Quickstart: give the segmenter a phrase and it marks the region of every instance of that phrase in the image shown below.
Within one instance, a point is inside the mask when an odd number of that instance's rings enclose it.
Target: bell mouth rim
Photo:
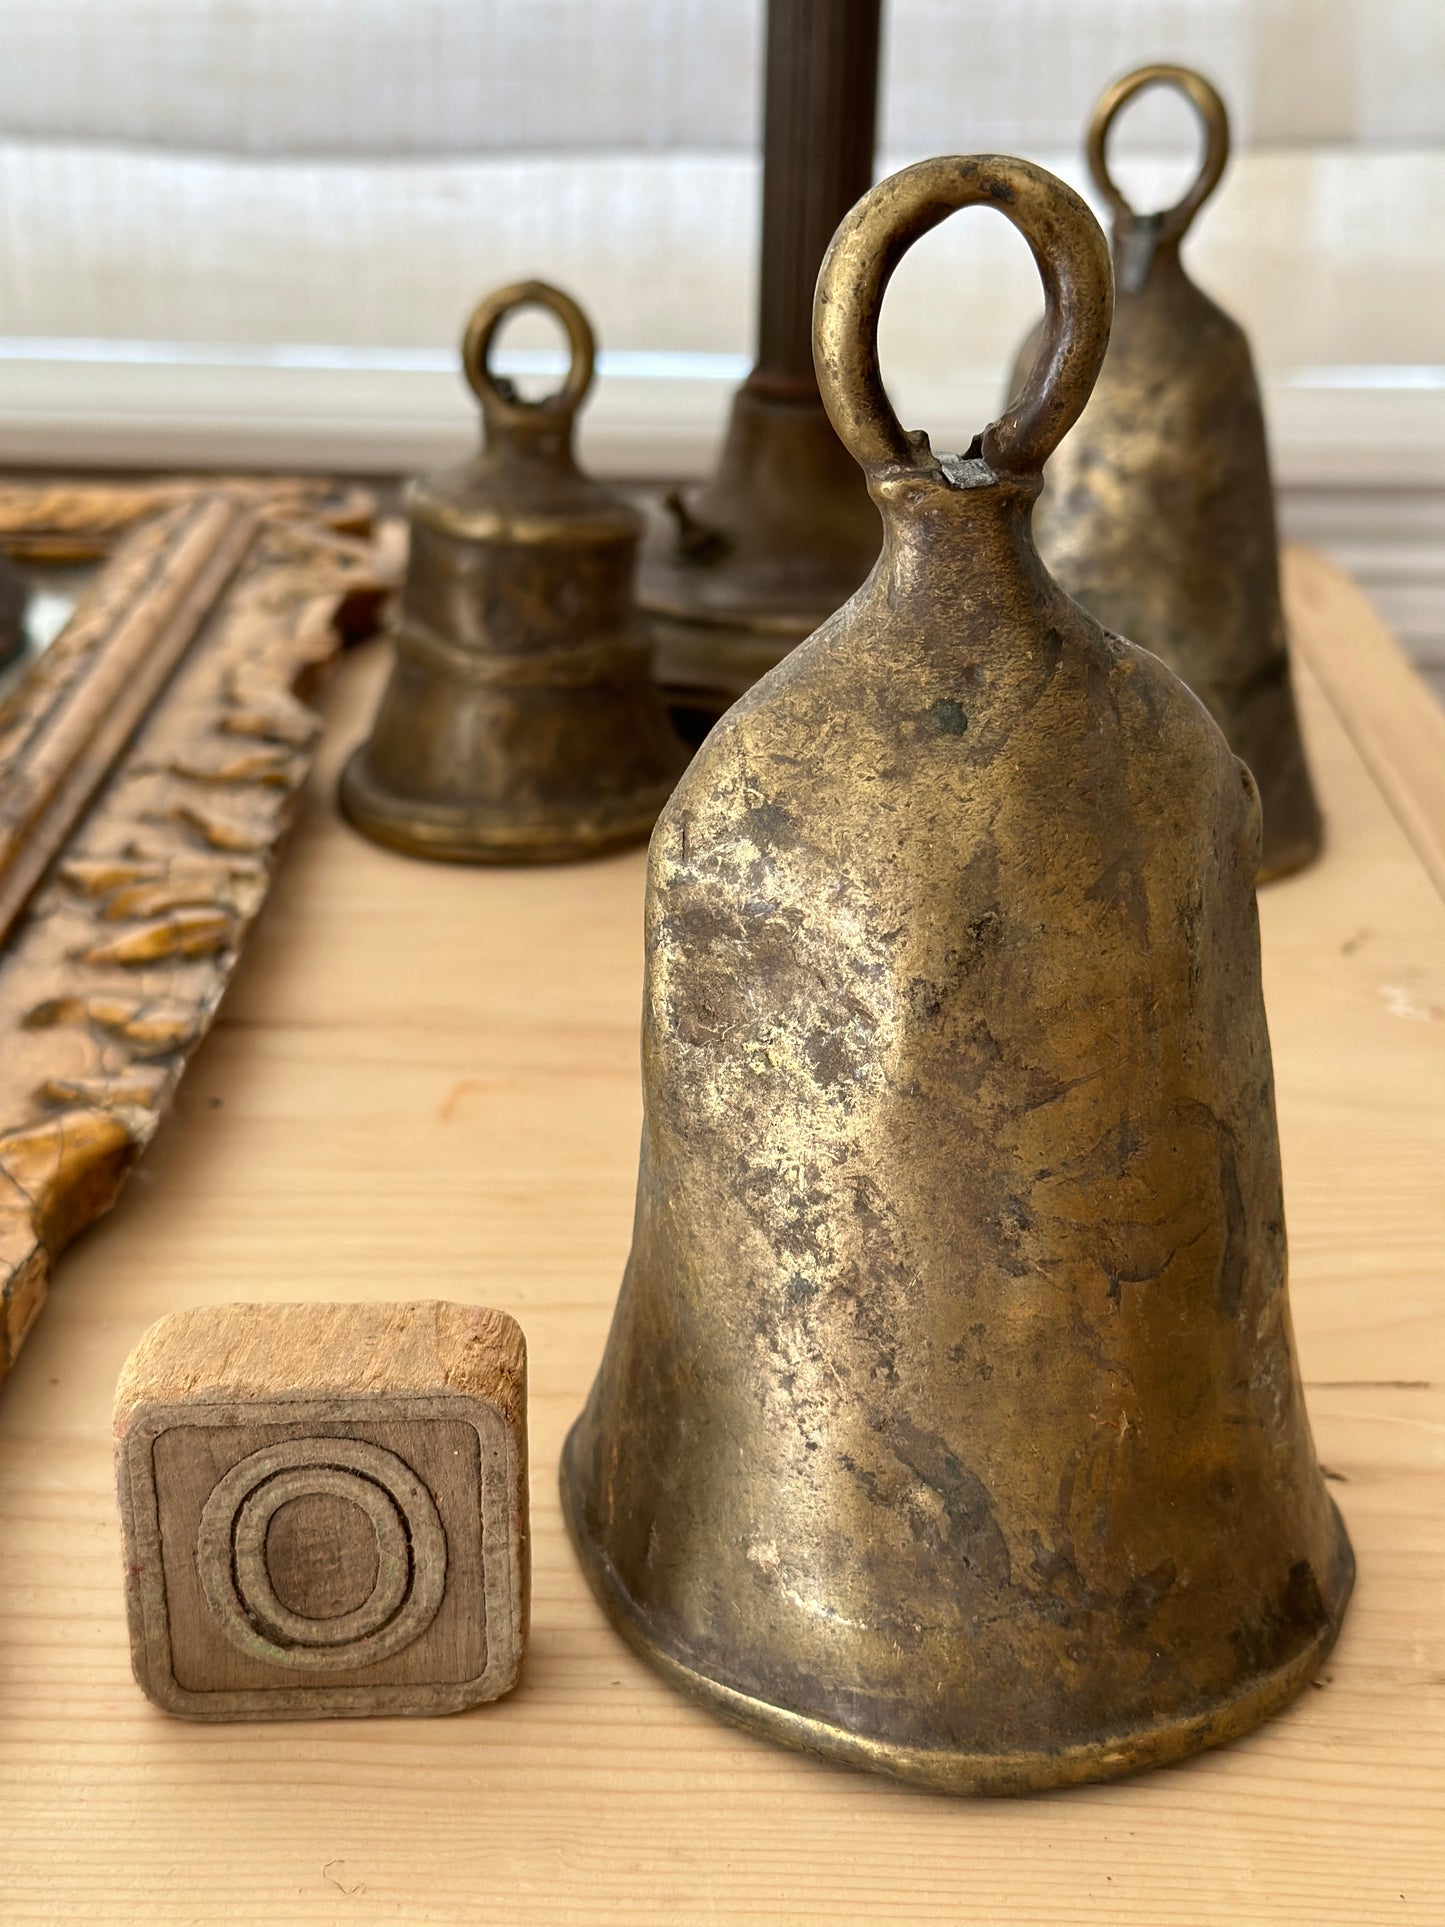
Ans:
[[[1271,852],[1267,860],[1262,857],[1255,879],[1257,888],[1292,877],[1312,865],[1320,855],[1324,840],[1323,825],[1317,820],[1313,827],[1296,835]]]
[[[404,855],[439,861],[502,865],[578,861],[615,852],[646,841],[659,814],[676,786],[676,774],[635,792],[611,809],[602,804],[590,815],[556,812],[531,816],[498,810],[496,822],[480,820],[476,811],[433,804],[390,791],[372,773],[364,742],[347,757],[337,787],[338,808],[351,826],[376,844]]]
[[[978,1753],[914,1747],[859,1734],[813,1715],[802,1714],[748,1694],[701,1671],[658,1643],[601,1548],[583,1531],[576,1505],[578,1482],[572,1465],[582,1417],[569,1430],[558,1467],[561,1504],[566,1531],[593,1593],[615,1629],[673,1688],[733,1726],[772,1743],[944,1794],[1006,1796],[1039,1793],[1119,1778],[1174,1763],[1241,1737],[1297,1698],[1336,1644],[1354,1585],[1357,1567],[1347,1529],[1332,1496],[1326,1495],[1336,1533],[1335,1595],[1324,1625],[1297,1654],[1205,1711],[1055,1750]]]

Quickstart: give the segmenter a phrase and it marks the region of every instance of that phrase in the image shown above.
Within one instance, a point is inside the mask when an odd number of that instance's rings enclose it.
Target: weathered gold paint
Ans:
[[[1263,809],[1262,881],[1297,869],[1318,854],[1322,824],[1307,769],[1292,690],[1280,585],[1274,502],[1259,387],[1245,333],[1188,276],[1179,257],[1183,236],[1223,175],[1230,147],[1227,112],[1214,87],[1192,70],[1160,64],[1140,69],[1110,86],[1098,104],[1089,133],[1088,158],[1093,178],[1112,209],[1116,305],[1110,348],[1091,400],[1053,460],[1036,519],[1039,550],[1057,579],[1105,625],[1159,654],[1202,698],[1259,784]],[[1106,159],[1107,138],[1120,109],[1140,91],[1159,84],[1179,89],[1197,109],[1205,131],[1204,163],[1188,194],[1174,207],[1159,214],[1137,215],[1111,178]],[[1026,374],[1035,348],[1030,342],[1015,369],[1015,388]]]
[[[651,643],[633,600],[633,570],[642,521],[628,505],[577,468],[572,451],[573,421],[594,377],[594,341],[588,321],[571,298],[540,282],[499,289],[472,316],[463,345],[463,368],[483,407],[484,449],[465,466],[412,485],[408,498],[411,538],[395,665],[368,742],[351,758],[341,779],[341,805],[367,835],[411,855],[477,862],[534,862],[582,857],[645,837],[686,760],[651,675]],[[563,390],[542,402],[527,402],[489,371],[488,352],[502,319],[523,305],[551,309],[568,332],[572,363]]]
[[[1084,405],[1107,343],[1112,288],[1104,236],[1074,193],[1029,163],[989,157],[929,160],[885,180],[843,222],[818,281],[815,342],[822,388],[838,432],[865,470],[886,531],[881,561],[855,598],[739,702],[708,738],[658,822],[649,854],[643,1056],[645,1117],[633,1247],[599,1378],[564,1451],[563,1502],[588,1577],[618,1628],[674,1682],[731,1719],[772,1738],[949,1791],[1013,1792],[1124,1773],[1231,1738],[1294,1695],[1334,1640],[1352,1578],[1351,1551],[1316,1465],[1290,1338],[1280,1176],[1253,893],[1260,821],[1255,786],[1202,706],[1158,659],[1103,631],[1043,570],[1029,532],[1043,462]],[[1043,348],[1024,391],[963,459],[898,427],[879,380],[875,325],[887,280],[908,245],[958,207],[995,205],[1031,242],[1048,297]]]

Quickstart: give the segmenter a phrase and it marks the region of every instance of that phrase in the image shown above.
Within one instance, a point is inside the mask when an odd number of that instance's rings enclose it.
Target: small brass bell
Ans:
[[[1096,108],[1088,138],[1089,170],[1113,212],[1116,309],[1110,346],[1098,383],[1079,423],[1054,456],[1036,519],[1039,551],[1056,578],[1105,625],[1160,655],[1205,702],[1259,785],[1263,810],[1262,882],[1309,863],[1321,846],[1321,821],[1300,738],[1281,601],[1274,503],[1260,394],[1247,339],[1240,327],[1189,279],[1180,260],[1180,242],[1225,171],[1230,129],[1222,100],[1206,79],[1186,68],[1158,64],[1140,69],[1109,87]],[[1121,108],[1142,90],[1160,85],[1175,87],[1192,102],[1207,136],[1202,168],[1185,198],[1161,214],[1137,215],[1113,181],[1105,157],[1109,132]],[[1016,391],[1032,366],[1036,337],[1021,354],[1012,383]]]
[[[471,463],[412,485],[408,497],[411,543],[393,671],[369,738],[345,766],[340,794],[343,811],[364,834],[411,855],[475,862],[536,862],[580,857],[645,838],[687,759],[652,680],[649,638],[633,601],[632,577],[642,521],[622,500],[578,469],[572,455],[572,423],[593,379],[595,340],[577,303],[541,282],[501,288],[478,307],[464,336],[462,367],[483,408],[484,447]],[[549,309],[567,330],[572,362],[562,391],[541,402],[526,402],[489,370],[489,350],[502,319],[524,305]]]
[[[1280,1174],[1255,917],[1258,793],[1205,710],[1158,659],[1107,633],[1049,578],[1029,535],[1042,464],[1085,404],[1107,344],[1112,285],[1104,236],[1078,196],[1035,165],[989,157],[931,159],[872,190],[843,222],[818,279],[814,339],[823,396],[883,515],[884,553],[860,592],[718,723],[660,818],[649,852],[643,1059],[645,1116],[634,1242],[599,1377],[563,1455],[563,1503],[589,1580],[618,1628],[677,1685],[759,1734],[948,1791],[1015,1791],[1116,1775],[1230,1739],[1296,1694],[1334,1641],[1353,1576],[1352,1552],[1315,1461],[1290,1335]],[[1043,347],[1016,403],[961,457],[936,454],[892,415],[879,375],[875,326],[889,276],[908,246],[955,208],[996,206],[1030,241],[1047,291]]]

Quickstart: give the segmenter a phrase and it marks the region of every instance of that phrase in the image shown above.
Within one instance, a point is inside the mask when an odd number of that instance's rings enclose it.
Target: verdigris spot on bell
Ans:
[[[1280,584],[1274,505],[1262,404],[1248,342],[1241,328],[1189,279],[1179,255],[1184,234],[1223,176],[1229,149],[1228,118],[1220,96],[1202,76],[1186,68],[1158,64],[1137,70],[1107,89],[1095,111],[1088,142],[1090,172],[1112,211],[1117,300],[1110,346],[1097,385],[1077,425],[1054,456],[1036,518],[1040,553],[1058,580],[1104,624],[1161,656],[1203,700],[1258,781],[1264,807],[1260,881],[1295,871],[1318,853],[1322,832],[1294,703]],[[1109,172],[1105,146],[1119,111],[1139,92],[1162,84],[1182,91],[1200,115],[1206,138],[1202,168],[1186,196],[1169,211],[1140,215],[1129,205]],[[1036,335],[1020,354],[1012,386],[1023,382],[1038,350]]]
[[[959,702],[947,698],[938,698],[929,706],[928,715],[935,729],[944,734],[953,735],[962,735],[968,727],[968,718]]]
[[[820,277],[814,332],[820,385],[838,434],[863,467],[886,528],[880,564],[855,597],[736,704],[710,735],[659,819],[649,853],[643,1060],[645,1115],[633,1246],[599,1376],[563,1455],[563,1503],[590,1583],[618,1627],[670,1680],[732,1720],[780,1741],[948,1791],[1012,1792],[1101,1778],[1173,1759],[1241,1734],[1300,1690],[1336,1637],[1353,1576],[1351,1549],[1316,1466],[1290,1334],[1279,1162],[1253,891],[1260,829],[1257,790],[1203,707],[1157,657],[1105,632],[1043,569],[1029,531],[1043,463],[1084,406],[1107,345],[1112,285],[1105,239],[1078,197],[1036,166],[985,156],[926,161],[881,183],[842,224]],[[958,207],[997,206],[1029,239],[1048,291],[1043,350],[1017,399],[966,463],[945,462],[893,418],[878,373],[875,325],[890,272],[910,243]],[[967,733],[936,727],[953,703]]]
[[[687,759],[652,680],[650,639],[633,600],[633,572],[642,521],[625,502],[578,469],[571,450],[574,419],[592,381],[595,354],[591,328],[575,301],[543,283],[530,282],[501,289],[481,304],[469,323],[462,354],[463,368],[483,407],[484,447],[472,462],[412,485],[408,498],[411,546],[393,669],[368,741],[348,761],[340,787],[343,811],[369,837],[411,855],[475,862],[537,862],[582,857],[645,838]],[[526,305],[549,309],[566,328],[572,356],[564,388],[544,401],[527,402],[488,366],[491,344],[504,318]]]

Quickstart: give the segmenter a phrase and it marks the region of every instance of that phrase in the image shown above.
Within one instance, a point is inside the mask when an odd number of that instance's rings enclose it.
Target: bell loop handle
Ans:
[[[596,348],[592,329],[580,306],[561,290],[541,281],[525,281],[498,289],[480,303],[467,325],[462,344],[462,365],[467,381],[481,403],[487,426],[535,433],[567,429],[594,381]],[[511,384],[493,374],[489,359],[494,339],[503,321],[513,312],[527,307],[544,309],[557,318],[566,333],[570,357],[568,373],[560,390],[535,402],[523,399],[512,390]]]
[[[1230,129],[1227,111],[1221,96],[1208,80],[1192,69],[1163,63],[1142,67],[1114,82],[1100,97],[1091,122],[1086,147],[1088,165],[1095,184],[1108,203],[1121,230],[1150,222],[1157,241],[1175,241],[1182,237],[1224,174],[1230,151]],[[1197,112],[1205,135],[1203,160],[1193,184],[1175,205],[1153,216],[1141,216],[1130,204],[1111,175],[1107,159],[1107,143],[1115,121],[1123,107],[1141,93],[1155,86],[1169,86],[1183,94]]]
[[[839,437],[865,471],[917,466],[927,452],[927,440],[904,432],[886,395],[878,360],[878,320],[889,279],[910,246],[955,211],[974,205],[993,206],[1014,224],[1031,248],[1044,287],[1045,315],[1039,353],[1024,386],[999,419],[984,430],[975,450],[997,475],[1035,476],[1086,405],[1107,349],[1113,304],[1113,281],[1107,241],[1082,197],[1045,170],[1024,160],[995,156],[951,156],[917,162],[878,184],[844,217],[821,267],[814,304],[814,362],[825,407]]]

